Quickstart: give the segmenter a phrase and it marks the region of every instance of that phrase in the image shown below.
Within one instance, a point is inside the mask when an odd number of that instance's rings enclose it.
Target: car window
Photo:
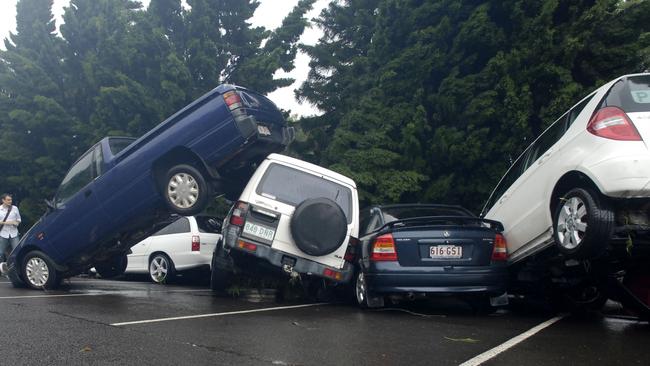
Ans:
[[[102,149],[101,145],[97,145],[94,150],[93,153],[93,160],[95,172],[94,173],[94,177],[97,177],[103,174],[103,160]]]
[[[536,141],[530,147],[522,173],[526,170],[543,155],[561,138],[566,130],[565,127],[565,123],[568,113],[567,113],[555,122],[540,135]]]
[[[136,140],[135,138],[125,138],[119,137],[121,138],[109,138],[109,147],[113,155],[116,155]]]
[[[486,203],[482,212],[483,215],[485,215],[503,195],[507,190],[519,177],[523,172],[524,164],[526,163],[527,157],[530,151],[530,147],[516,160],[510,168],[502,178]]]
[[[284,165],[274,163],[269,166],[256,190],[256,193],[278,201],[296,206],[306,199],[317,198],[328,198],[336,202],[342,209],[346,216],[348,224],[352,222],[351,212],[352,210],[352,193],[350,189],[332,181],[323,178],[319,176],[307,173]]]
[[[600,108],[611,106],[619,107],[628,113],[639,112],[650,112],[650,75],[642,75],[640,76],[632,76],[618,81],[612,86],[601,103]]]
[[[467,212],[458,208],[448,207],[423,206],[421,207],[413,206],[409,207],[386,207],[382,208],[383,219],[385,223],[405,219],[430,216],[472,216]]]
[[[186,217],[182,217],[160,230],[151,236],[156,236],[174,234],[183,233],[187,233],[191,231],[189,220]]]
[[[88,152],[75,163],[64,178],[57,192],[57,203],[64,203],[94,179],[93,172],[93,151]]]
[[[573,108],[571,110],[568,117],[567,122],[567,129],[574,123],[578,116],[584,109],[586,106],[591,100],[594,97],[595,93],[593,93],[587,97],[581,102]]]
[[[220,226],[221,226],[220,219],[214,217],[206,216],[199,216],[195,217],[198,227],[200,233],[221,233]]]
[[[366,209],[361,212],[360,217],[360,224],[359,224],[361,236],[362,236],[369,232],[367,229],[371,219],[372,218],[371,211]]]

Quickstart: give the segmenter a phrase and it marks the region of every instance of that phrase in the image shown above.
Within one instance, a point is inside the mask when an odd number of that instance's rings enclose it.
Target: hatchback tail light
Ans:
[[[235,206],[232,213],[230,220],[230,224],[240,227],[244,225],[246,216],[248,209],[248,204],[242,201],[238,201]]]
[[[388,233],[380,236],[375,239],[372,246],[372,251],[370,255],[370,261],[397,261],[397,254],[394,240],[392,234]]]
[[[194,235],[193,237],[192,235],[191,247],[191,251],[200,251],[200,238],[198,235]]]
[[[627,141],[642,141],[642,138],[634,125],[624,111],[617,107],[606,107],[597,111],[597,112],[591,119],[586,129],[591,133],[600,137],[616,140]]]
[[[497,233],[495,237],[493,250],[491,258],[492,261],[503,261],[507,260],[507,243],[503,235]]]

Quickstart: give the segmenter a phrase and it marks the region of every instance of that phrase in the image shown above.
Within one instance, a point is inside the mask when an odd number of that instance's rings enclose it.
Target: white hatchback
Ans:
[[[139,273],[148,273],[152,281],[156,283],[165,283],[170,281],[178,271],[183,271],[192,269],[203,268],[209,269],[213,252],[217,242],[221,239],[220,229],[221,223],[218,219],[208,216],[189,216],[179,218],[159,231],[137,244],[131,248],[132,253],[128,255],[128,264],[125,272],[134,274]]]
[[[607,254],[634,255],[650,242],[650,73],[623,76],[607,83],[583,99],[545,130],[517,159],[493,191],[483,210],[485,218],[501,221],[505,228],[510,263],[515,263],[531,257],[548,248],[554,248],[569,259],[579,260],[592,259]]]

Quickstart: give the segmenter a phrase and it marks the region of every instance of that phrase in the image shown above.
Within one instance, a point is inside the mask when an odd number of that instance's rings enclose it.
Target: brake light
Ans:
[[[200,237],[196,235],[194,235],[193,237],[192,235],[191,247],[191,251],[200,251]]]
[[[340,281],[343,277],[343,274],[340,272],[335,271],[328,268],[325,268],[323,272],[323,275],[326,277],[332,278],[332,279]]]
[[[492,261],[503,261],[507,260],[507,242],[502,234],[497,233],[495,237],[493,250],[491,258]]]
[[[243,241],[240,240],[238,243],[238,247],[242,249],[249,250],[247,251],[255,252],[257,248],[257,245]]]
[[[235,91],[229,91],[225,93],[224,92],[223,97],[225,102],[228,107],[231,111],[233,111],[243,106],[241,98],[237,92]]]
[[[385,234],[378,237],[374,240],[370,257],[371,261],[397,261],[397,254],[394,241],[392,234],[388,233],[390,234]]]
[[[247,213],[248,209],[248,204],[244,202],[240,201],[238,201],[235,206],[232,213],[230,220],[230,224],[237,226],[243,226],[245,222],[245,217]]]
[[[617,107],[606,107],[599,110],[591,119],[586,129],[591,133],[600,137],[616,140],[627,141],[642,141],[642,138],[632,122],[623,110]]]

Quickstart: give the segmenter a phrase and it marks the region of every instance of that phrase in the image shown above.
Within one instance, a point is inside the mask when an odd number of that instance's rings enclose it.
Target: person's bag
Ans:
[[[3,220],[2,219],[3,224],[0,224],[0,232],[3,229],[4,225],[4,223],[7,219],[13,207],[14,206],[10,206]]]

